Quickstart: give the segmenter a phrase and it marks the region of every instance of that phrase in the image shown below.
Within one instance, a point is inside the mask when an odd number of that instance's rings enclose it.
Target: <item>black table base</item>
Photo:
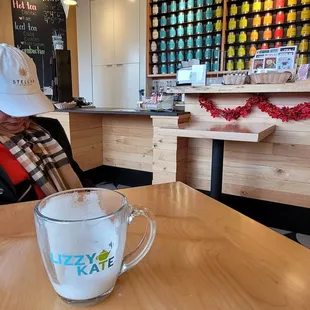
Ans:
[[[223,166],[224,152],[224,141],[222,140],[213,140],[212,149],[212,156],[211,177],[211,197],[217,200],[220,200],[220,198],[222,191]]]

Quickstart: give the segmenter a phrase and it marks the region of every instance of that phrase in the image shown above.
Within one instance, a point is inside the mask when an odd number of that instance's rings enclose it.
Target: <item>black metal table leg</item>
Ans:
[[[222,140],[213,140],[212,149],[212,153],[211,174],[211,197],[217,200],[219,200],[222,192],[222,187],[223,167],[224,145],[224,141]]]

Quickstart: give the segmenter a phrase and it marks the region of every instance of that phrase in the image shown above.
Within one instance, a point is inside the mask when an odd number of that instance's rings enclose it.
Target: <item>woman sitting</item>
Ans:
[[[83,172],[73,158],[70,144],[62,127],[57,120],[30,116],[53,111],[54,107],[41,91],[34,62],[22,51],[6,44],[0,44],[0,204],[14,203],[39,199],[57,192],[93,184],[84,179]]]

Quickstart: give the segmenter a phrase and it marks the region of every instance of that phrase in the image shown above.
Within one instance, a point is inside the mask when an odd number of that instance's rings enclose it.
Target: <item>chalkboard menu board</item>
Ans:
[[[53,54],[53,37],[57,39],[58,44],[62,44],[66,50],[66,17],[60,0],[11,0],[15,46],[19,48],[29,55],[34,61],[36,65],[41,88],[52,86],[52,71],[51,58]]]

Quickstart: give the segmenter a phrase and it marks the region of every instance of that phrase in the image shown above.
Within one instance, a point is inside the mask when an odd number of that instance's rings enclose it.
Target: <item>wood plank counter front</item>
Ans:
[[[94,108],[69,110],[44,114],[43,117],[49,117],[58,119],[64,128],[71,144],[75,160],[77,161],[83,170],[89,170],[104,165],[143,171],[152,172],[153,156],[153,128],[151,115],[157,115],[166,120],[167,124],[175,122],[177,123],[189,118],[190,114],[182,112],[149,112],[145,111],[137,112],[133,110]]]
[[[156,217],[158,229],[154,244],[149,253],[142,262],[119,278],[113,293],[107,300],[93,307],[79,309],[148,310],[310,310],[310,254],[309,250],[262,225],[221,204],[181,183],[175,183],[124,190],[120,191],[129,198],[129,203],[147,207],[152,210]],[[66,305],[58,298],[49,281],[43,265],[37,244],[33,220],[33,209],[35,202],[4,206],[0,206],[0,310],[64,310],[75,309]],[[133,249],[144,231],[145,221],[138,221],[130,226],[128,237],[128,249]]]

